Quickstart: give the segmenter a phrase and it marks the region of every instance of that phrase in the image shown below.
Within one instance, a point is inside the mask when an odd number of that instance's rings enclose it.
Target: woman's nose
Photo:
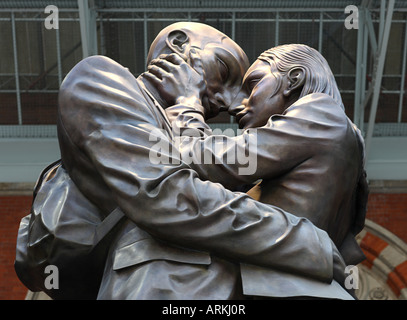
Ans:
[[[234,116],[245,108],[246,101],[247,103],[247,95],[242,91],[240,91],[230,105],[228,109],[229,114],[233,115]]]

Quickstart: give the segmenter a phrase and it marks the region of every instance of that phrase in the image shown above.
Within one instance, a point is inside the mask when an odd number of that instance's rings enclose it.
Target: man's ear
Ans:
[[[186,50],[189,43],[189,38],[187,34],[183,31],[181,30],[174,30],[169,33],[166,39],[167,46],[173,51],[182,55],[185,55]]]
[[[288,81],[287,88],[285,89],[283,94],[287,97],[291,95],[294,92],[302,88],[305,82],[305,76],[306,72],[305,68],[297,66],[288,71],[287,75],[288,79]]]

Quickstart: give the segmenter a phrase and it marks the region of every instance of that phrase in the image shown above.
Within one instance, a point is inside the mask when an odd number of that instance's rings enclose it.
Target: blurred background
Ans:
[[[359,267],[360,282],[358,292],[360,299],[407,299],[407,74],[407,0],[322,1],[210,0],[127,1],[123,0],[60,0],[46,1],[2,0],[0,4],[0,299],[26,299],[27,289],[18,281],[13,268],[17,232],[20,219],[29,212],[34,184],[43,168],[60,157],[56,132],[56,113],[59,86],[72,67],[86,56],[97,54],[106,55],[128,68],[136,77],[146,70],[146,56],[151,42],[162,28],[176,21],[195,21],[208,24],[222,31],[236,41],[245,51],[252,62],[265,50],[278,45],[292,43],[304,43],[320,51],[327,60],[336,78],[348,116],[364,133],[367,151],[367,171],[371,193],[369,199],[366,227],[358,237],[367,258]],[[238,128],[233,118],[225,113],[210,121],[213,128]],[[28,298],[40,298],[30,293]]]

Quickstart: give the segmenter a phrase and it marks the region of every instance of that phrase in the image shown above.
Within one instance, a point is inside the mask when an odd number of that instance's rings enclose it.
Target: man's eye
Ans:
[[[260,79],[253,79],[249,81],[248,82],[248,88],[251,92],[253,90],[258,83]]]
[[[222,81],[225,83],[228,78],[229,74],[229,70],[225,63],[222,60],[218,59],[217,60],[219,69]]]

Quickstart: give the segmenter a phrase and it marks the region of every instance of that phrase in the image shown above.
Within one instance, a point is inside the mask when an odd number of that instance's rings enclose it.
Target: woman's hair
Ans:
[[[316,50],[306,45],[300,44],[288,44],[275,47],[267,50],[260,55],[258,59],[265,61],[276,66],[280,73],[286,74],[292,69],[296,67],[300,67],[305,69],[305,82],[300,95],[300,98],[312,93],[324,93],[330,96],[343,108],[344,108],[340,93],[333,74],[325,58]]]

